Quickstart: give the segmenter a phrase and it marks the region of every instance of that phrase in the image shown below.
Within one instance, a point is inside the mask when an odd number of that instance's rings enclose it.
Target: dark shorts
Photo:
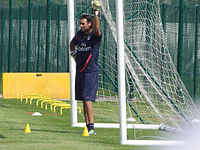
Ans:
[[[89,101],[94,101],[92,102],[96,101],[96,96],[98,84],[98,71],[94,71],[96,72],[76,72],[75,87],[75,98],[76,100]]]

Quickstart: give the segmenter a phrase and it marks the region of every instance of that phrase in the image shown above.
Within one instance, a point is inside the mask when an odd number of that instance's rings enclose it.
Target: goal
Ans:
[[[102,8],[100,17],[101,21],[102,41],[99,58],[99,81],[97,97],[97,102],[94,103],[95,117],[95,127],[108,128],[120,128],[120,140],[121,144],[150,145],[174,144],[177,142],[169,139],[174,133],[181,132],[185,132],[185,127],[192,126],[194,122],[198,122],[198,118],[199,110],[193,102],[176,70],[167,47],[161,21],[159,4],[159,0],[100,0],[102,4]],[[71,84],[72,126],[81,127],[85,127],[84,119],[77,112],[77,105],[82,105],[74,100],[74,77],[73,60],[71,60]],[[87,10],[88,1],[76,0],[74,4],[75,12],[82,10],[89,14],[92,11]],[[69,23],[77,22],[77,27],[79,18],[72,15],[69,15]],[[73,31],[74,24],[72,23],[68,31]],[[70,9],[72,9],[73,2],[69,2]],[[68,36],[70,40],[74,33]],[[84,1],[86,5],[83,6]]]

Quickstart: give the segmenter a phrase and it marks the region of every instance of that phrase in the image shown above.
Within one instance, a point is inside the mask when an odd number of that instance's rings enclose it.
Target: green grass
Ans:
[[[97,135],[90,135],[89,137],[85,137],[77,133],[83,130],[83,128],[74,128],[70,127],[70,110],[65,110],[62,115],[53,115],[60,112],[53,113],[49,111],[45,111],[44,109],[38,108],[34,105],[26,104],[13,99],[8,100],[4,99],[0,99],[0,149],[5,150],[62,150],[87,150],[91,149],[100,150],[120,150],[118,149],[127,150],[136,150],[140,150],[147,149],[147,147],[122,145],[119,144],[120,139],[119,134],[119,129],[96,129]],[[24,130],[27,123],[29,123],[31,128],[32,133],[24,133]],[[33,116],[28,112],[39,112],[43,114],[42,116]]]

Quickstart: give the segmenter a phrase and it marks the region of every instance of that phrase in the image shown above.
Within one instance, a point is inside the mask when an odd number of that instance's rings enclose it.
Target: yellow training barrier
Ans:
[[[40,95],[44,95],[51,98],[58,99],[70,99],[70,74],[68,73],[3,73],[2,82],[2,94],[3,98],[19,98],[18,93],[37,93]]]

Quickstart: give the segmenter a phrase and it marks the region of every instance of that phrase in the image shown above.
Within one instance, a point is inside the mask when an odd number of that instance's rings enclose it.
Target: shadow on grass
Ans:
[[[3,139],[6,137],[1,134],[0,135],[0,138],[4,138]]]
[[[77,134],[77,133],[75,130],[74,132],[70,131],[62,131],[52,130],[38,129],[31,129],[31,132],[36,132],[34,131],[39,132],[45,132],[58,133],[64,133]],[[10,130],[20,130],[24,131],[24,129],[7,129]]]
[[[42,132],[40,131],[45,132],[49,132],[60,133],[64,133],[77,134],[77,132],[67,131],[60,131],[54,130],[50,130],[36,129],[31,129],[31,131],[37,131]]]
[[[46,126],[51,127],[57,126],[55,127],[62,127],[60,128],[68,126],[66,124],[54,125],[43,123],[28,123],[32,125],[44,126],[48,127]],[[25,126],[25,123],[23,122],[17,121],[19,122],[15,121],[0,121],[0,124],[20,124]],[[8,117],[10,116],[6,115],[4,116],[8,116]]]

